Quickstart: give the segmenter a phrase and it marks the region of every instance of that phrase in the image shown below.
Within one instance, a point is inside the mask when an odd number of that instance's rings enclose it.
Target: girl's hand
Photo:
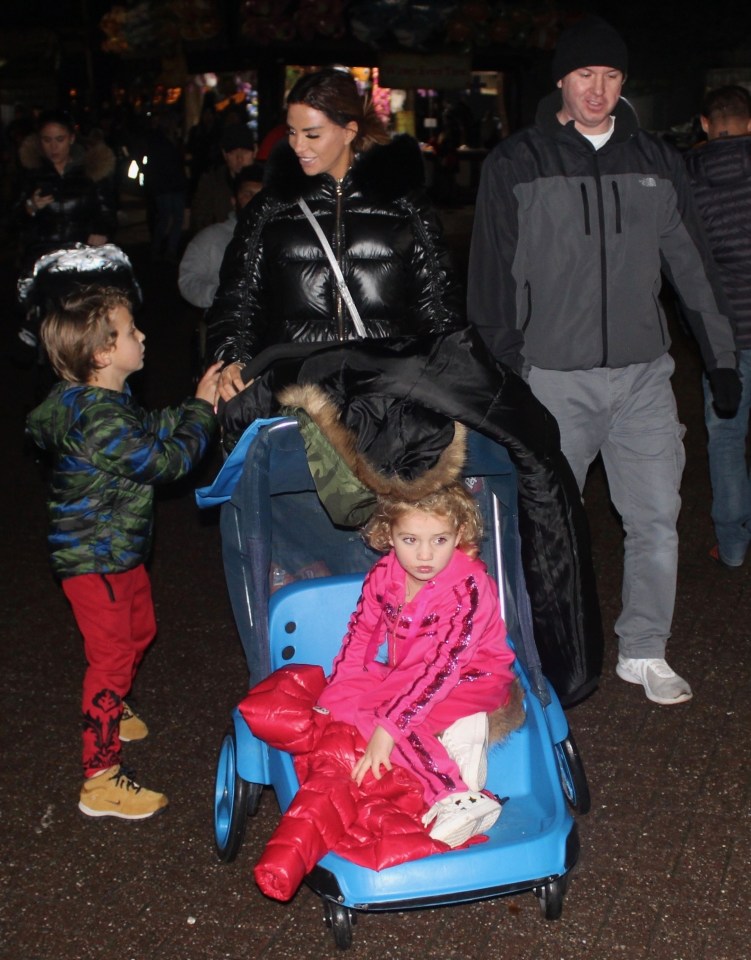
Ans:
[[[219,372],[221,368],[221,362],[217,362],[210,366],[203,375],[196,388],[195,397],[214,405],[219,376]]]
[[[394,739],[384,728],[377,726],[371,737],[363,755],[353,768],[352,777],[360,787],[369,769],[373,774],[375,779],[380,780],[382,776],[381,769],[382,765],[387,772],[392,770],[390,755],[395,743]]]
[[[242,375],[243,366],[238,363],[231,363],[224,367],[221,371],[218,384],[218,396],[226,402],[232,399],[250,385],[243,382]]]

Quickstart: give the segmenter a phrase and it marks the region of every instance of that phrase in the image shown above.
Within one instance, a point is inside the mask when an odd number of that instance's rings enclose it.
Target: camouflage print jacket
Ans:
[[[50,521],[49,541],[53,571],[62,578],[88,573],[109,573],[130,570],[146,560],[152,543],[154,485],[180,479],[203,457],[215,427],[215,416],[209,403],[193,398],[176,407],[147,413],[132,398],[128,389],[119,392],[83,384],[59,383],[28,417],[27,426],[33,441],[54,458],[48,502]]]

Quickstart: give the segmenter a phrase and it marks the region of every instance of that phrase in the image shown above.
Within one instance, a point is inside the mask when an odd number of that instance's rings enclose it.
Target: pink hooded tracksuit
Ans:
[[[505,626],[500,615],[498,591],[483,562],[456,549],[448,566],[437,577],[426,583],[411,602],[404,603],[406,574],[392,552],[377,562],[366,577],[361,596],[319,704],[331,711],[333,719],[353,724],[367,741],[379,725],[396,739],[391,760],[412,770],[423,784],[425,800],[429,805],[452,793],[468,789],[436,735],[460,718],[481,711],[490,712],[508,703],[514,655],[506,641]]]

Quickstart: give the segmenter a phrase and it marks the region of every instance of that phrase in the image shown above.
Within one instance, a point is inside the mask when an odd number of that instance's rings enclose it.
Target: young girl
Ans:
[[[375,549],[390,551],[366,575],[363,592],[318,705],[329,710],[333,719],[353,724],[369,743],[351,773],[358,786],[370,772],[377,780],[396,763],[411,770],[423,784],[425,800],[432,806],[422,821],[431,826],[430,836],[453,847],[490,828],[502,810],[497,800],[481,792],[486,773],[487,713],[509,702],[514,654],[507,645],[496,586],[477,557],[482,525],[477,505],[461,483],[452,484],[416,503],[380,499],[365,537]]]

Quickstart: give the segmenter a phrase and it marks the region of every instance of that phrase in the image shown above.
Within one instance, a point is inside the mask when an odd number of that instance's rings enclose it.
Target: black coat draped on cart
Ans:
[[[433,466],[438,450],[452,439],[455,420],[505,446],[517,472],[519,519],[523,568],[532,611],[535,638],[543,670],[565,706],[582,698],[596,687],[602,666],[603,640],[586,517],[576,482],[562,453],[556,420],[532,394],[524,380],[495,361],[471,328],[440,336],[410,337],[333,344],[286,344],[258,356],[243,374],[255,383],[223,407],[222,418],[226,437],[238,436],[253,419],[280,414],[279,392],[291,384],[314,384],[323,389],[340,412],[341,422],[355,435],[358,451],[384,472],[402,474]]]

